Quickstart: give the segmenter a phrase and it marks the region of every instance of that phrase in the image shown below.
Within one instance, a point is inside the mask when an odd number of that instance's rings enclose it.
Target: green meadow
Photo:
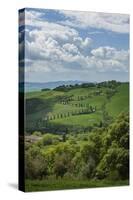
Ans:
[[[27,122],[26,128],[30,130],[36,130],[36,124],[40,122],[39,129],[43,128],[45,126],[45,122],[49,122],[49,126],[60,125],[68,126],[68,128],[72,126],[84,127],[91,126],[103,120],[103,113],[107,111],[108,115],[114,118],[123,111],[128,113],[129,105],[129,87],[128,83],[123,83],[118,87],[112,97],[108,97],[108,92],[112,93],[112,89],[105,87],[98,88],[94,87],[84,88],[71,89],[70,91],[58,91],[52,90],[48,91],[32,92],[26,93],[26,124]],[[96,109],[95,112],[90,113],[85,111],[89,110],[91,106]]]

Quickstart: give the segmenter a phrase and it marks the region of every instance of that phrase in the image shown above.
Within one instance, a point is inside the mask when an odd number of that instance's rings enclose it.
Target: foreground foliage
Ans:
[[[123,185],[128,182],[129,176],[129,114],[121,113],[116,120],[107,126],[99,127],[91,132],[77,134],[69,133],[65,135],[46,134],[42,135],[40,140],[33,143],[26,143],[25,166],[25,175],[27,180],[26,185],[27,190],[35,190],[60,189],[71,188],[94,187],[105,186],[118,185]],[[40,138],[41,133],[37,133]],[[54,183],[52,185],[50,180]]]

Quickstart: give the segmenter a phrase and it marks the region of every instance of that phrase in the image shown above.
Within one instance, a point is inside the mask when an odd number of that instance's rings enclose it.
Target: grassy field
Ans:
[[[51,122],[51,123],[56,125],[57,124],[59,125],[62,124],[60,125],[64,124],[62,125],[74,126],[72,125],[86,127],[93,124],[93,123],[97,123],[100,122],[101,118],[102,118],[101,114],[97,112],[98,113],[86,114],[74,116],[71,116],[64,119],[65,118],[61,119],[56,119]]]
[[[51,117],[49,121],[49,125],[58,125],[71,126],[71,125],[84,127],[91,126],[103,120],[103,104],[104,106],[104,111],[108,112],[108,115],[114,118],[121,112],[127,112],[129,108],[129,84],[123,83],[117,87],[117,91],[108,100],[107,95],[107,91],[112,91],[108,88],[102,87],[99,89],[95,87],[85,88],[81,88],[73,89],[69,91],[65,92],[52,90],[48,91],[29,92],[25,94],[26,102],[26,128],[31,129],[31,130],[36,128],[36,123],[40,120],[44,120]],[[96,112],[87,114],[86,113],[78,114],[74,114],[72,113],[79,113],[83,110],[89,109],[89,106],[96,107]],[[96,94],[96,93],[100,91],[100,94]],[[64,117],[65,114],[69,115]],[[69,101],[66,100],[69,99]],[[60,115],[60,117],[57,116]]]
[[[65,189],[71,189],[88,188],[102,187],[117,186],[127,186],[129,185],[129,181],[127,180],[122,181],[118,181],[100,180],[67,180],[62,179],[58,180],[26,180],[26,184],[25,187],[27,192],[40,191],[61,190],[60,189],[64,190]]]
[[[114,117],[119,114],[119,113],[123,111],[124,112],[128,112],[129,108],[129,86],[128,84],[124,84],[118,87],[118,92],[112,97],[110,102],[107,103],[106,108],[110,115]]]

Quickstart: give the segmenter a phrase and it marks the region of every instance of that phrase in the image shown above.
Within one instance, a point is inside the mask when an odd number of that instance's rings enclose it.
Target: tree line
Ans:
[[[96,87],[99,88],[104,87],[113,88],[113,89],[120,85],[122,83],[114,80],[110,80],[112,81],[106,81],[98,83],[86,83],[71,85],[62,85],[55,88],[52,90],[58,91],[62,91],[66,92],[71,90],[71,89],[86,88]]]
[[[72,116],[86,114],[90,114],[96,112],[96,106],[89,106],[89,108],[84,108],[77,110],[67,112],[54,114],[47,116],[43,119],[40,119],[40,122],[42,120],[43,121],[47,121],[51,120],[60,119]]]

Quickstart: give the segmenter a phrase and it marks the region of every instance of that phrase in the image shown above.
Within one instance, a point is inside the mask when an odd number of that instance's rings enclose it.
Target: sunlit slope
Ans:
[[[119,113],[124,112],[128,112],[129,110],[129,84],[126,83],[121,85],[117,88],[118,91],[111,99],[108,103],[107,101],[106,108],[109,114],[110,115],[114,117],[118,115]]]
[[[109,116],[115,117],[121,112],[127,112],[129,108],[129,86],[127,83],[123,83],[117,87],[115,94],[111,98],[107,99],[107,91],[110,88],[101,87],[100,89],[96,87],[72,89],[66,92],[58,91],[53,90],[47,91],[34,92],[26,93],[25,98],[26,96],[26,127],[31,128],[35,128],[38,121],[40,120],[44,120],[48,119],[50,124],[54,126],[54,125],[75,126],[79,126],[83,127],[92,126],[99,122],[103,120],[103,112],[106,110]],[[94,113],[84,113],[84,111],[89,109],[91,105],[94,109],[94,106],[96,109]],[[105,109],[103,110],[103,104]]]

